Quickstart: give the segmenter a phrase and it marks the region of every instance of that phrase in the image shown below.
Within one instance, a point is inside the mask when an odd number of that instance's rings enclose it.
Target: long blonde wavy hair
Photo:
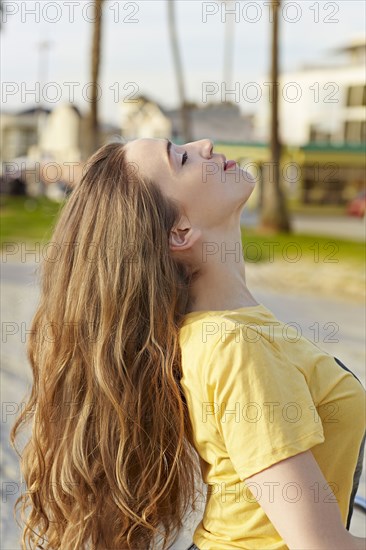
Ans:
[[[199,472],[186,401],[179,381],[182,375],[179,342],[179,330],[189,299],[189,288],[196,271],[171,257],[168,243],[170,231],[180,216],[179,205],[164,195],[154,182],[140,177],[137,169],[126,161],[124,143],[116,141],[103,146],[88,161],[82,177],[63,204],[52,231],[51,245],[57,257],[43,259],[40,267],[40,297],[27,343],[27,355],[33,374],[32,388],[25,404],[11,429],[10,441],[20,458],[21,473],[26,484],[26,492],[18,497],[14,509],[21,507],[23,529],[21,543],[24,548],[61,549],[116,549],[143,550],[167,547],[177,538],[187,512],[197,510],[194,495]],[[28,441],[21,452],[14,446],[18,431],[32,420]]]

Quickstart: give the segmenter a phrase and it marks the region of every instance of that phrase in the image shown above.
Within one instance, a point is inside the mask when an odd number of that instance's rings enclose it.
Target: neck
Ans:
[[[200,273],[192,283],[190,291],[190,298],[187,312],[214,310],[218,311],[236,309],[242,307],[259,305],[246,286],[245,265],[242,249],[241,233],[240,229],[224,236],[206,235],[204,240],[200,244],[200,254],[195,254],[200,267]]]

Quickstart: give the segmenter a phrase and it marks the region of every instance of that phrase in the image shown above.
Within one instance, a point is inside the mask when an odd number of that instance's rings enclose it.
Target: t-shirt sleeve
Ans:
[[[276,344],[265,339],[253,330],[251,336],[247,329],[245,341],[238,330],[233,330],[220,337],[213,349],[207,366],[205,385],[207,389],[206,419],[211,415],[223,440],[229,457],[241,480],[245,479],[280,461],[305,451],[325,441],[323,427],[305,377],[299,369],[288,361]]]

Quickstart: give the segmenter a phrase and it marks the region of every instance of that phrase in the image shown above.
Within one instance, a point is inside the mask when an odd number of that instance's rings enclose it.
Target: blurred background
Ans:
[[[0,160],[2,367],[2,451],[1,478],[4,510],[1,549],[20,548],[11,508],[21,488],[16,458],[8,444],[8,433],[32,380],[25,353],[26,337],[39,295],[34,272],[41,261],[59,211],[81,176],[86,160],[99,146],[122,137],[127,141],[141,137],[168,138],[178,144],[205,138],[213,139],[215,150],[236,161],[256,178],[257,185],[242,215],[243,252],[247,267],[247,282],[254,295],[284,321],[298,324],[299,332],[330,353],[339,357],[365,383],[365,221],[366,107],[366,4],[357,0],[325,1],[133,1],[97,0],[40,2],[0,0],[1,87]],[[189,545],[196,518],[192,519],[174,548],[182,550]],[[364,517],[356,508],[351,531],[366,537]],[[358,496],[361,505],[366,494],[364,474]]]

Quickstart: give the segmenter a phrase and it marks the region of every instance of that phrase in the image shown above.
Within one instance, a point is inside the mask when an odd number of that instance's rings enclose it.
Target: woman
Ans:
[[[195,484],[200,473],[209,488],[204,516],[197,527],[190,548],[225,550],[233,548],[270,549],[363,549],[364,540],[352,536],[348,530],[354,495],[359,481],[365,429],[363,387],[350,371],[306,340],[282,335],[282,325],[265,306],[258,304],[246,285],[244,261],[241,253],[240,214],[254,187],[253,177],[214,151],[210,139],[179,146],[162,139],[138,139],[125,144],[111,143],[98,150],[90,160],[82,178],[63,208],[51,238],[53,247],[42,263],[41,296],[28,343],[28,355],[33,370],[34,382],[29,400],[12,430],[12,444],[21,425],[33,418],[31,439],[23,451],[21,465],[28,492],[18,501],[31,508],[21,543],[32,548],[165,549],[182,527],[186,511],[195,510]]]

